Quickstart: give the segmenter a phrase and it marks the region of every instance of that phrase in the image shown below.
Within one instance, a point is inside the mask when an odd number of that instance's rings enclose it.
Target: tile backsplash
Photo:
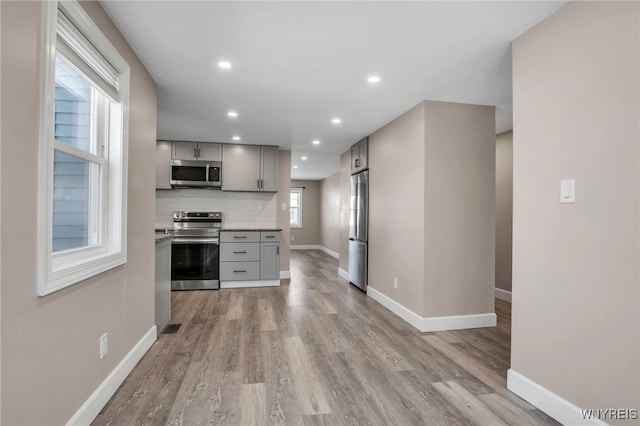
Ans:
[[[173,190],[156,190],[156,227],[173,227],[173,221],[172,215],[174,211],[221,211],[223,215],[223,227],[252,227],[276,228],[277,193],[231,192],[225,192],[217,190],[197,189],[175,189]]]

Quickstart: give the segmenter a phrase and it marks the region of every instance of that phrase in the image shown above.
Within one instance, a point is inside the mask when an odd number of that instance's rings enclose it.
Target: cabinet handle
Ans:
[[[279,255],[279,246],[277,246],[277,255]]]
[[[257,188],[260,189],[260,179],[257,179]]]
[[[234,273],[245,273],[248,271],[244,270],[233,270]]]
[[[355,161],[355,167],[358,168],[360,167],[360,159],[356,158]]]
[[[265,238],[274,238],[276,237],[272,235],[269,235],[265,236]]]
[[[235,251],[232,253],[237,254],[245,254],[248,252],[244,251]]]
[[[237,239],[245,239],[248,237],[244,236],[235,236],[232,238]]]

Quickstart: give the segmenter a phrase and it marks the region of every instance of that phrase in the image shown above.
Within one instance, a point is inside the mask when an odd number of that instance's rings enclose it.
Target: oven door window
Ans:
[[[196,166],[172,166],[172,180],[177,181],[189,181],[206,182],[206,167]]]
[[[176,281],[187,280],[218,280],[219,276],[219,245],[216,243],[194,243],[196,242],[183,243],[175,239],[172,243],[172,257],[171,261],[172,265],[172,280]]]

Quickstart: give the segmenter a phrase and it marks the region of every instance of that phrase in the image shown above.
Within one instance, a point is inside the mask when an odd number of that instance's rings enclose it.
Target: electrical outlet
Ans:
[[[106,333],[100,337],[100,359],[102,359],[107,355],[108,351],[108,334]]]
[[[398,279],[397,277],[393,277],[393,285],[394,289],[398,289]]]
[[[282,211],[286,211],[287,209],[287,204],[285,203],[281,203],[281,209]]]

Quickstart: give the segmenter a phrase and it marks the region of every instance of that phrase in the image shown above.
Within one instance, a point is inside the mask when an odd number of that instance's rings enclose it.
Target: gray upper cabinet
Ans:
[[[156,150],[156,189],[171,189],[171,183],[170,185],[171,175],[172,142],[168,141],[157,141]]]
[[[366,137],[351,147],[351,174],[357,173],[366,169],[368,169],[368,137]]]
[[[222,153],[221,144],[204,142],[173,142],[173,146],[172,159],[181,160],[192,160],[215,161],[221,161]]]
[[[231,191],[277,192],[278,162],[278,147],[266,146],[225,144],[223,147],[223,159],[222,190]]]
[[[279,148],[272,146],[261,146],[261,186],[260,190],[266,192],[278,192],[278,168]]]

